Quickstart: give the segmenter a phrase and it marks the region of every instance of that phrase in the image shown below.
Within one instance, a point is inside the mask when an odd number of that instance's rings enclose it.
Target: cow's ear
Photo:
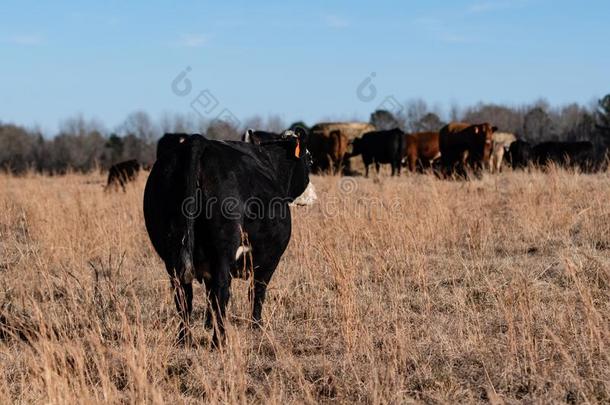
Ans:
[[[496,126],[492,126],[492,132],[497,132],[498,131],[498,127]]]
[[[242,141],[248,143],[252,143],[252,136],[254,131],[250,128],[246,129],[245,133],[244,133]]]
[[[300,141],[298,137],[296,141],[296,145],[295,149],[294,154],[296,158],[300,158],[301,152],[300,145]]]

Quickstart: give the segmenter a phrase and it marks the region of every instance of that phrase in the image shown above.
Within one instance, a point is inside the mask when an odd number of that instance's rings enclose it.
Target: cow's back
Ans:
[[[512,142],[514,142],[517,138],[513,133],[503,132],[495,132],[493,135],[493,139],[494,143],[501,144],[508,148]]]
[[[458,133],[471,126],[472,124],[461,122],[453,122],[444,126],[439,132],[441,136],[446,136]]]
[[[461,144],[461,140],[459,139],[458,134],[471,126],[471,124],[460,122],[452,122],[443,127],[439,132],[439,148],[442,155],[444,150],[446,151],[451,148],[457,146],[455,145]]]
[[[457,149],[464,149],[464,146],[459,134],[470,126],[470,124],[458,122],[453,122],[455,123],[450,123],[443,127],[439,132],[439,148],[441,155],[446,157],[450,155]]]
[[[594,148],[592,143],[587,141],[573,142],[561,142],[552,141],[541,143],[535,146],[532,153],[537,164],[544,165],[552,162],[561,165],[577,165],[583,168],[593,162],[594,158]]]
[[[137,160],[133,159],[115,164],[110,167],[107,182],[105,189],[108,191],[112,186],[120,186],[124,189],[127,182],[135,180],[141,168],[140,164]]]

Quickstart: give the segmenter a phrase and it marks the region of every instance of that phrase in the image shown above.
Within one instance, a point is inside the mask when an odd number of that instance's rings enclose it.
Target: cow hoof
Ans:
[[[182,334],[179,334],[176,340],[176,345],[180,347],[186,348],[191,347],[194,345],[192,337],[190,333],[184,334],[180,333]]]
[[[219,337],[218,333],[215,332],[212,339],[211,344],[211,349],[214,350],[222,350],[224,346],[224,336]]]
[[[213,329],[213,318],[211,314],[211,313],[207,312],[205,320],[204,325],[206,329]]]

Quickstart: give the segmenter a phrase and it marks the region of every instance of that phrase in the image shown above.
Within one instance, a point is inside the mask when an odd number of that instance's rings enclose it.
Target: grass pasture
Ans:
[[[51,177],[31,174],[24,177],[0,176],[0,403],[184,403],[209,402],[310,403],[329,402],[388,403],[525,402],[609,403],[610,395],[610,174],[588,175],[552,169],[548,172],[508,172],[469,182],[443,181],[422,174],[372,179],[311,176],[321,200],[311,208],[293,207],[293,237],[273,278],[263,312],[264,326],[260,331],[250,329],[246,281],[233,281],[226,349],[209,350],[210,334],[203,326],[204,298],[202,287],[196,283],[193,333],[196,347],[185,348],[174,346],[178,322],[165,269],[150,245],[143,223],[141,204],[146,173],[124,193],[103,193],[104,178],[98,174]]]

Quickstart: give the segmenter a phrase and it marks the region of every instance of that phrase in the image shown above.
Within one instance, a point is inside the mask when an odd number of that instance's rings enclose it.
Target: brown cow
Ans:
[[[483,167],[488,167],[491,154],[493,139],[493,133],[498,129],[487,123],[473,125],[465,123],[450,123],[441,129],[439,136],[439,145],[443,174],[447,176],[455,173],[462,177],[466,177],[466,168],[470,167],[475,173],[479,174]]]
[[[346,156],[350,141],[358,137],[367,132],[375,131],[375,126],[366,123],[352,122],[332,122],[330,123],[319,123],[312,127],[308,144],[308,149],[312,156],[313,161],[312,170],[315,173],[331,171],[338,171],[342,165],[346,164]]]
[[[439,132],[422,132],[420,133],[406,134],[405,139],[405,151],[403,161],[403,165],[407,165],[410,171],[413,172],[431,167],[434,160],[438,159],[440,156],[439,143]]]

